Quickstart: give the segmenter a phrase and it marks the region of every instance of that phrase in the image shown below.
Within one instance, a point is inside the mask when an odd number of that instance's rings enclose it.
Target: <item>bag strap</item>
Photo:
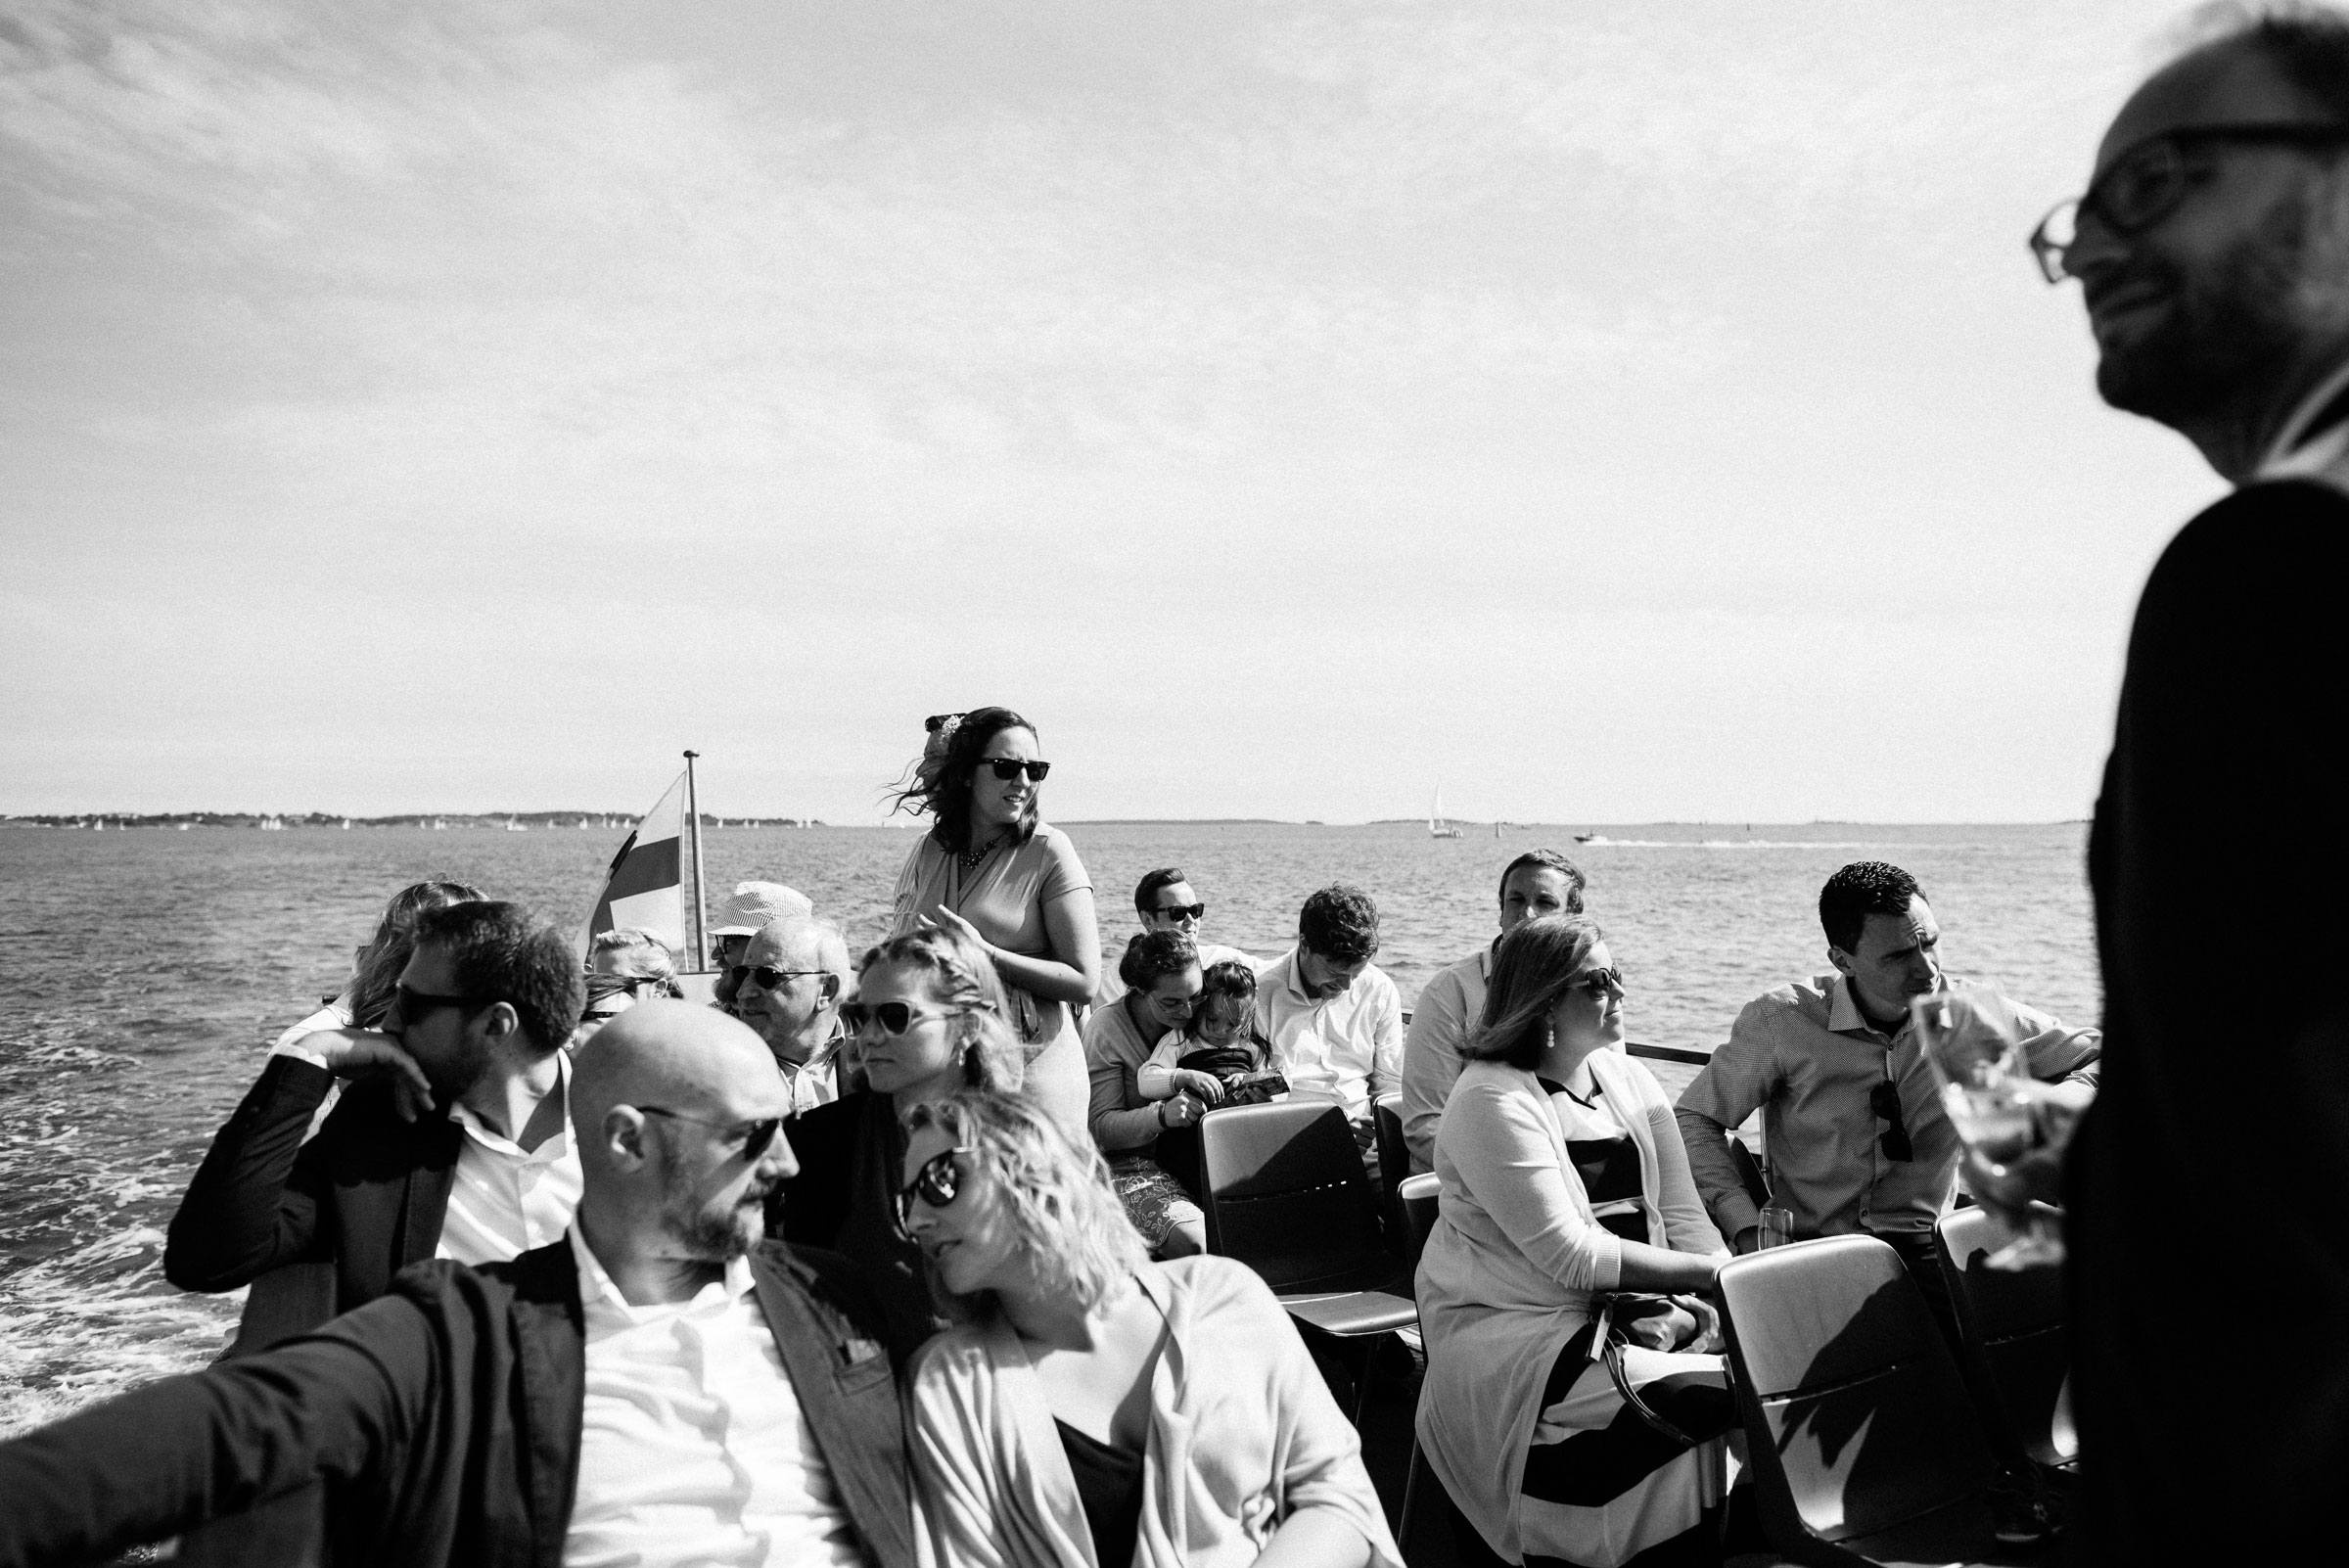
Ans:
[[[1683,1450],[1697,1447],[1696,1441],[1650,1407],[1631,1383],[1624,1364],[1624,1348],[1621,1341],[1610,1332],[1605,1340],[1601,1358],[1620,1396],[1628,1407],[1648,1426]]]

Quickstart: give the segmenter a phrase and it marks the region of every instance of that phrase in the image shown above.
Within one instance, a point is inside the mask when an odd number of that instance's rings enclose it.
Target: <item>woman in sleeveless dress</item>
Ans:
[[[933,924],[973,940],[984,948],[1006,992],[1013,1026],[1027,1049],[1027,1092],[1077,1137],[1084,1137],[1089,1089],[1083,1049],[1070,1010],[1088,1001],[1098,981],[1099,941],[1090,880],[1067,837],[1038,818],[1038,797],[1050,764],[1041,760],[1035,726],[1007,708],[993,707],[930,719],[930,739],[898,805],[935,819],[900,872],[894,901],[893,936]]]

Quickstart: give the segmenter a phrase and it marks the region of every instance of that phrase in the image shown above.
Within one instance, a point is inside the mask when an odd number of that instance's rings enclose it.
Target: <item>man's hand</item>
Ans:
[[[321,1031],[301,1037],[301,1045],[315,1052],[335,1076],[354,1081],[371,1077],[390,1077],[393,1082],[393,1107],[403,1120],[413,1122],[433,1105],[435,1097],[433,1087],[421,1065],[387,1035],[373,1031],[352,1029]]]
[[[1739,1255],[1749,1254],[1757,1250],[1759,1243],[1759,1226],[1749,1225],[1737,1231],[1732,1239],[1732,1247],[1734,1252]]]

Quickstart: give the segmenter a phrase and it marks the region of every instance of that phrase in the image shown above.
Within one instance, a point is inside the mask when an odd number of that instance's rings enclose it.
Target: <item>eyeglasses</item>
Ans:
[[[772,992],[781,989],[781,983],[785,978],[825,974],[829,971],[791,971],[765,965],[738,965],[730,966],[729,977],[733,985],[739,988],[746,979],[755,979],[762,990]]]
[[[1025,772],[1030,783],[1040,783],[1048,775],[1051,763],[1040,760],[1027,761],[1005,758],[981,760],[982,764],[991,769],[995,778],[1000,781],[1008,781]]]
[[[902,1036],[915,1022],[961,1016],[957,1011],[920,1009],[901,1001],[885,1001],[876,1003],[851,1002],[842,1004],[839,1010],[840,1019],[851,1033],[860,1033],[868,1021],[877,1022],[888,1036]]]
[[[1600,999],[1608,995],[1625,995],[1627,992],[1621,972],[1617,967],[1586,971],[1568,982],[1568,990],[1581,990],[1594,999]]]
[[[684,1115],[658,1106],[642,1105],[634,1108],[644,1114],[660,1116],[730,1132],[739,1132],[743,1138],[743,1156],[747,1162],[759,1160],[775,1138],[781,1127],[781,1118],[762,1119],[746,1124],[720,1123]]]
[[[627,1009],[604,1009],[591,1006],[582,1012],[580,1019],[581,1025],[608,1023]]]
[[[489,1005],[492,999],[470,996],[422,992],[403,984],[394,984],[400,1018],[407,1022],[415,1022],[437,1009],[445,1007],[474,1008]]]
[[[899,1236],[911,1240],[909,1225],[913,1201],[917,1198],[934,1208],[943,1208],[952,1203],[958,1194],[963,1174],[954,1162],[955,1155],[970,1155],[978,1152],[975,1147],[957,1146],[932,1157],[920,1167],[913,1180],[895,1195],[895,1216]]]
[[[1909,1132],[1905,1124],[1898,1084],[1888,1077],[1872,1086],[1869,1102],[1872,1114],[1890,1124],[1879,1139],[1881,1151],[1888,1160],[1905,1163],[1913,1159],[1913,1152]],[[1891,1070],[1887,1061],[1887,1074]]]
[[[2121,157],[2077,199],[2059,204],[2040,223],[2027,241],[2049,284],[2074,275],[2067,260],[2082,219],[2093,215],[2119,237],[2140,233],[2168,216],[2183,201],[2191,183],[2186,153],[2195,145],[2231,142],[2323,149],[2349,146],[2349,125],[2297,122],[2256,122],[2239,124],[2181,127],[2143,140]]]
[[[1155,916],[1172,919],[1203,920],[1208,907],[1203,901],[1189,904],[1179,904],[1159,907],[1151,911]]]

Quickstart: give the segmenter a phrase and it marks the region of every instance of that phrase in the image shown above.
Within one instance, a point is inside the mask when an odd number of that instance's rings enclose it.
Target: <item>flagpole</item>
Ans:
[[[682,754],[686,761],[687,799],[687,813],[692,839],[692,868],[694,891],[694,912],[695,967],[698,972],[710,962],[707,945],[702,840],[694,765],[698,753],[688,750]]]

